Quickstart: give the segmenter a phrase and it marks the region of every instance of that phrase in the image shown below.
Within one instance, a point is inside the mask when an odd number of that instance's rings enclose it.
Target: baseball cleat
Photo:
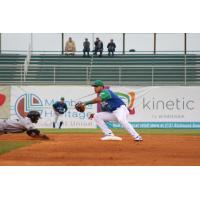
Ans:
[[[108,140],[117,141],[121,141],[122,139],[123,138],[113,135],[109,135],[111,136],[105,136],[100,139],[103,141],[110,141]]]
[[[134,141],[139,142],[143,141],[142,137],[140,135],[138,136],[134,139]]]

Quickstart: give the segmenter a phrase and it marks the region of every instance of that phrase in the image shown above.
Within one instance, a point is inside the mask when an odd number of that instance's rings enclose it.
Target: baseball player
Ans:
[[[54,116],[55,118],[53,124],[53,128],[56,128],[56,124],[59,118],[60,118],[60,122],[59,127],[61,129],[63,122],[64,113],[68,110],[66,103],[64,102],[65,100],[63,96],[62,98],[61,96],[60,101],[58,101],[53,104]]]
[[[39,130],[35,128],[34,123],[36,124],[38,121],[40,117],[40,113],[37,111],[30,111],[27,115],[27,117],[18,119],[10,119],[6,120],[0,119],[0,135],[10,133],[22,133],[26,131],[26,132],[30,137],[42,139],[49,139],[47,136],[41,133],[40,132]]]
[[[123,140],[119,137],[115,136],[111,130],[108,127],[105,122],[112,121],[116,121],[120,123],[134,138],[135,141],[142,141],[142,138],[135,130],[127,120],[127,118],[129,114],[129,112],[124,102],[113,92],[109,89],[105,89],[103,81],[99,80],[96,80],[92,86],[93,86],[95,91],[98,95],[99,96],[94,99],[83,103],[85,106],[89,104],[101,103],[102,110],[103,111],[90,116],[90,118],[93,118],[98,126],[100,127],[105,135],[102,139],[103,140]]]

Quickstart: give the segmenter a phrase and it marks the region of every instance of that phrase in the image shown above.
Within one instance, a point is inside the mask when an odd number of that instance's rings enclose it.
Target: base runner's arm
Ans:
[[[48,140],[49,139],[48,136],[47,136],[44,134],[40,133],[40,130],[36,129],[31,129],[33,130],[27,130],[26,133],[31,137],[35,138],[44,139]]]

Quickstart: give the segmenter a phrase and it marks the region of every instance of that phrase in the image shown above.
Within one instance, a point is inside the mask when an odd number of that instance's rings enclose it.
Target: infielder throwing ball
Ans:
[[[105,136],[100,140],[121,140],[123,139],[114,135],[111,129],[109,129],[105,122],[112,121],[116,121],[120,123],[134,138],[135,141],[142,141],[142,138],[135,130],[127,120],[127,118],[129,114],[129,112],[124,102],[113,92],[109,89],[105,89],[103,81],[99,80],[96,80],[94,84],[91,86],[93,86],[95,91],[98,95],[99,96],[94,99],[86,102],[81,102],[77,103],[75,107],[78,111],[83,112],[84,112],[85,108],[85,106],[91,104],[100,103],[102,108],[102,112],[97,113],[90,116],[91,120],[93,118],[98,126],[101,128]]]
[[[18,119],[10,119],[6,120],[0,119],[0,135],[10,133],[22,133],[26,131],[27,134],[31,137],[35,138],[48,140],[49,138],[45,135],[41,133],[40,134],[40,130],[36,129],[34,125],[35,122],[35,125],[38,121],[40,117],[40,113],[37,111],[30,111],[27,115],[27,117]]]
[[[58,101],[53,104],[54,116],[53,128],[56,128],[56,124],[57,124],[59,117],[60,119],[59,128],[61,129],[63,122],[64,113],[66,112],[68,108],[67,107],[66,103],[64,102],[65,100],[63,96],[62,98],[61,96],[60,101]]]

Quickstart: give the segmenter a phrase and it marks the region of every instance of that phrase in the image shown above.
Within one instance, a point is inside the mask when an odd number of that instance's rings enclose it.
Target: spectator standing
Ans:
[[[99,57],[102,57],[103,47],[103,42],[98,38],[96,38],[96,41],[94,43],[95,47],[94,51],[94,55],[97,55],[97,52],[101,52],[100,53]]]
[[[65,51],[67,55],[74,55],[76,51],[76,47],[75,43],[70,36],[69,38],[65,45]]]
[[[83,48],[84,46],[83,51],[83,56],[85,56],[86,52],[88,57],[89,57],[90,47],[90,41],[89,43],[88,38],[85,38],[85,40],[83,44]]]
[[[108,56],[110,56],[112,52],[112,56],[114,56],[114,52],[115,52],[116,45],[113,41],[113,39],[111,39],[107,46],[108,52]]]

